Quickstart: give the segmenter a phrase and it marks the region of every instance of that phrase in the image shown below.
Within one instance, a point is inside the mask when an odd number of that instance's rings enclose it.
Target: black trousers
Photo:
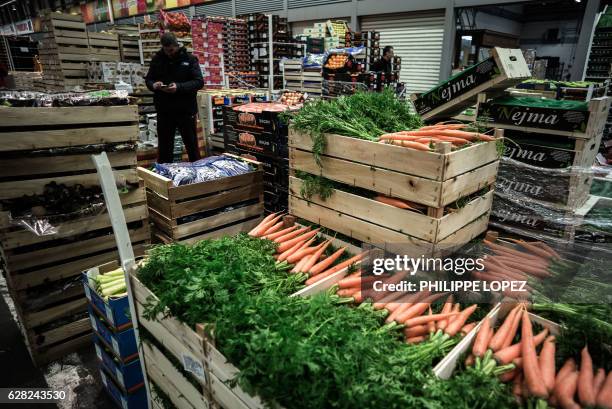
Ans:
[[[190,162],[200,159],[200,155],[197,141],[196,126],[196,115],[187,113],[162,113],[158,112],[157,117],[158,155],[158,163],[172,163],[174,157],[173,153],[174,147],[175,134],[178,127]]]

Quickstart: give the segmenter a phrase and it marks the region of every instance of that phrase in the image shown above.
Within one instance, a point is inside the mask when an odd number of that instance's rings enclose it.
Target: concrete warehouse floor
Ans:
[[[31,406],[37,409],[79,409],[83,408],[102,409],[116,409],[116,405],[106,393],[99,378],[98,362],[93,345],[78,352],[67,356],[42,368],[36,368],[32,362],[17,322],[13,303],[8,293],[4,276],[0,274],[0,335],[0,369],[0,387],[29,388],[50,388],[66,390],[66,399],[56,404],[37,404]],[[14,407],[25,409],[27,405],[17,404]],[[10,406],[0,404],[0,409]]]

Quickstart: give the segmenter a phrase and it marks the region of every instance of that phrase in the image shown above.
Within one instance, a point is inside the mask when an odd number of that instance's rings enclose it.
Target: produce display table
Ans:
[[[18,316],[33,359],[38,365],[58,358],[90,342],[91,329],[86,313],[87,301],[83,295],[83,288],[74,278],[84,270],[117,259],[117,251],[109,217],[103,206],[95,211],[74,214],[55,220],[52,216],[47,220],[57,230],[34,233],[11,220],[11,211],[26,210],[21,203],[27,195],[41,201],[42,208],[55,198],[49,195],[74,189],[81,191],[98,187],[100,183],[90,154],[106,149],[117,181],[127,189],[121,199],[135,252],[141,255],[150,239],[144,188],[140,186],[136,169],[136,153],[134,144],[138,136],[136,106],[80,106],[75,107],[32,108],[28,107],[1,107],[0,114],[3,119],[0,125],[0,172],[3,176],[0,182],[0,200],[4,203],[0,214],[0,242],[9,292],[14,300]],[[70,207],[73,198],[66,196],[65,205]],[[38,219],[45,219],[43,212]]]

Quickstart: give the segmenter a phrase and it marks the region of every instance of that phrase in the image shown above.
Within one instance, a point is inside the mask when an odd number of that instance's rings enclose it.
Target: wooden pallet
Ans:
[[[88,32],[89,56],[89,61],[121,61],[119,42],[119,38],[117,34],[103,33]]]
[[[148,170],[143,168],[137,169],[147,188],[147,201],[151,217],[157,231],[156,235],[164,242],[174,241],[193,242],[207,238],[247,231],[258,223],[263,212],[263,170],[260,163],[246,160],[256,167],[256,171],[241,175],[223,178],[213,181],[175,187],[171,180]],[[202,212],[211,212],[212,214],[194,221],[182,222],[181,218],[195,215]],[[229,211],[223,211],[225,207],[241,205],[245,203],[249,204]]]
[[[431,121],[443,118],[449,118],[461,113],[466,108],[475,105],[478,93],[485,92],[493,96],[503,94],[505,89],[515,85],[530,77],[530,72],[520,49],[507,49],[495,47],[492,51],[491,57],[465,70],[443,83],[420,95],[412,94],[411,98],[417,112],[424,120]]]
[[[55,224],[58,230],[55,234],[39,235],[11,223],[6,210],[0,212],[0,249],[9,291],[14,300],[20,321],[34,362],[39,365],[59,357],[90,341],[90,328],[85,316],[78,315],[85,312],[85,298],[81,286],[73,287],[69,285],[82,271],[118,259],[118,254],[110,219],[105,209],[95,213]],[[83,153],[77,150],[69,152],[65,148],[99,144],[111,145],[135,143],[138,135],[136,106],[93,106],[87,107],[35,108],[0,107],[3,119],[0,129],[0,200],[15,199],[25,195],[41,195],[48,184],[54,182],[68,185],[99,186],[99,180],[90,153]],[[132,188],[120,196],[136,253],[143,254],[150,237],[144,186],[139,181],[136,169],[136,149],[112,151],[106,147],[117,180],[126,182]]]

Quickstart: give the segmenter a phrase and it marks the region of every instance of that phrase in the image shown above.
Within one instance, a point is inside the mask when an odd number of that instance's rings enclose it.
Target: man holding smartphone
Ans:
[[[196,125],[197,103],[196,99],[197,91],[204,86],[202,73],[197,59],[184,48],[180,46],[174,34],[168,32],[163,34],[161,38],[162,49],[152,58],[149,70],[145,78],[148,89],[154,92],[154,102],[157,113],[158,157],[158,163],[173,163],[173,156],[175,132],[179,130],[190,162],[200,159],[199,149],[197,144]]]

